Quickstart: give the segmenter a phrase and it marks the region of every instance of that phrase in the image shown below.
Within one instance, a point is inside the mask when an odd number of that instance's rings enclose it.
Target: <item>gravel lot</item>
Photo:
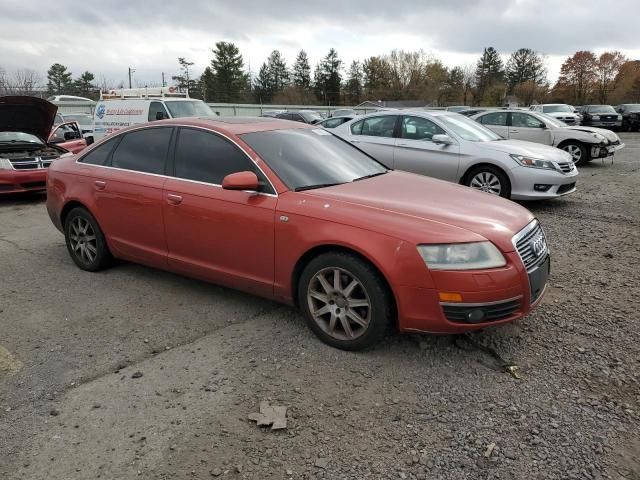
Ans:
[[[640,163],[640,135],[621,134],[627,146],[612,164],[596,161],[582,168],[578,192],[560,200],[526,205],[542,220],[553,254],[551,286],[542,305],[523,322],[461,338],[416,336],[391,337],[375,350],[357,354],[335,350],[316,341],[295,310],[251,296],[131,264],[122,264],[96,275],[77,270],[67,254],[61,234],[49,223],[42,196],[0,199],[0,479],[211,479],[317,478],[336,479],[640,479]],[[264,430],[246,419],[264,400],[289,407],[287,430]],[[520,380],[505,372],[504,363],[520,366]]]

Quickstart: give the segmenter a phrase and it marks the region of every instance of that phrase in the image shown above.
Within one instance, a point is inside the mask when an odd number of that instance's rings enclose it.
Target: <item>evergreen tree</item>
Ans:
[[[348,77],[345,86],[346,99],[348,104],[359,104],[361,100],[363,84],[363,70],[360,62],[354,60],[351,64],[348,73]]]
[[[318,65],[314,74],[314,84],[316,94],[320,100],[329,105],[336,105],[340,103],[340,90],[342,79],[340,72],[342,62],[339,58],[336,50],[331,48],[328,53]]]
[[[67,71],[67,67],[58,63],[54,63],[47,72],[47,77],[48,81],[47,86],[47,92],[51,95],[68,94],[73,92],[72,72]]]
[[[174,76],[172,76],[172,80],[177,84],[178,88],[181,92],[185,92],[190,93],[190,90],[196,89],[196,81],[190,77],[190,73],[189,68],[194,65],[194,62],[190,62],[184,57],[179,57],[178,62],[180,66],[181,74]]]
[[[271,101],[273,96],[273,92],[271,89],[271,81],[270,74],[268,66],[266,62],[264,62],[261,67],[255,81],[254,87],[254,92],[255,98],[258,103],[267,103]]]
[[[205,87],[207,92],[207,101],[224,102],[230,103],[239,101],[246,95],[247,87],[249,80],[248,76],[243,70],[243,59],[236,45],[230,42],[221,41],[216,43],[215,49],[213,51],[214,57],[211,62],[211,74],[210,83]]]
[[[293,83],[295,86],[306,90],[310,88],[311,82],[311,70],[307,54],[303,49],[298,54],[296,58],[295,62],[293,66],[292,79]]]
[[[96,88],[93,83],[95,76],[90,72],[86,71],[79,77],[73,81],[73,89],[75,93],[80,96],[86,97],[90,97],[94,95]]]
[[[482,101],[485,93],[489,87],[496,83],[502,82],[504,77],[503,63],[497,51],[492,46],[484,49],[483,54],[477,62],[475,78],[476,76],[476,101]]]
[[[200,78],[199,84],[201,89],[202,95],[203,100],[207,102],[214,102],[215,94],[214,90],[215,78],[211,67],[207,66],[204,71]]]
[[[546,83],[546,71],[543,57],[539,54],[532,50],[527,48],[522,48],[515,51],[510,57],[506,64],[505,75],[509,92],[512,93],[516,85],[530,81],[532,81],[540,85]]]

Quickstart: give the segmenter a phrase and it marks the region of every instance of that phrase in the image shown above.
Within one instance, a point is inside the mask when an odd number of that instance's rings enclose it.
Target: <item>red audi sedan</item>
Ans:
[[[164,120],[123,130],[88,148],[80,155],[56,161],[49,170],[47,208],[52,221],[64,233],[71,258],[83,270],[98,271],[114,257],[194,277],[299,306],[313,332],[327,344],[354,351],[374,344],[392,329],[407,332],[455,333],[513,321],[527,314],[543,297],[550,266],[549,254],[543,230],[531,213],[511,201],[464,187],[418,175],[390,170],[357,148],[319,127],[269,118]]]

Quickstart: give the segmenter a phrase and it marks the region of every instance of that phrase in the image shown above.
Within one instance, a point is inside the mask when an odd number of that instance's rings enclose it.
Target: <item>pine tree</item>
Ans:
[[[216,47],[213,51],[214,57],[211,62],[211,68],[212,76],[210,80],[210,84],[206,86],[207,96],[207,101],[224,102],[230,103],[239,101],[246,93],[249,80],[247,75],[243,70],[243,59],[236,45],[230,42],[223,42],[216,42]],[[213,97],[208,97],[210,93]]]
[[[531,81],[541,85],[546,82],[546,70],[544,65],[544,61],[541,55],[530,49],[526,48],[522,48],[515,51],[510,57],[506,64],[505,75],[509,91],[512,93],[515,87],[519,84]]]
[[[484,98],[484,96],[488,89],[495,84],[503,81],[504,76],[503,63],[497,51],[492,46],[484,49],[483,54],[477,62],[475,78],[476,76],[476,101],[481,102]]]
[[[305,90],[309,90],[311,83],[311,70],[307,54],[303,49],[298,54],[295,61],[293,68],[292,79],[294,85]]]
[[[360,62],[354,60],[351,64],[348,73],[348,77],[345,86],[346,99],[348,104],[360,104],[363,86],[363,70]]]
[[[73,87],[74,93],[80,96],[87,97],[92,96],[95,92],[96,88],[93,83],[95,76],[90,72],[86,71],[79,77],[73,81]]]
[[[325,103],[329,105],[336,105],[340,103],[340,90],[342,79],[340,72],[342,62],[339,58],[336,50],[331,48],[328,53],[318,65],[314,74],[314,85],[317,97]]]
[[[72,72],[67,71],[67,67],[58,63],[56,63],[51,66],[47,72],[47,77],[48,81],[47,86],[47,92],[51,95],[68,94],[73,92]]]

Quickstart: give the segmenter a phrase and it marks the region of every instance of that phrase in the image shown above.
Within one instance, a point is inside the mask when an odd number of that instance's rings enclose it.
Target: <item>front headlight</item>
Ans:
[[[510,157],[518,163],[523,166],[528,167],[545,169],[549,169],[556,170],[553,162],[541,159],[514,154],[510,154]]]
[[[0,170],[2,170],[13,169],[12,165],[9,159],[1,158],[0,159]]]
[[[617,118],[617,120],[620,120],[618,121],[622,120],[623,116],[622,118],[622,115],[618,115]]]
[[[484,269],[501,267],[506,265],[506,260],[498,249],[489,241],[484,242],[426,245],[419,245],[417,249],[430,270],[461,270]]]

